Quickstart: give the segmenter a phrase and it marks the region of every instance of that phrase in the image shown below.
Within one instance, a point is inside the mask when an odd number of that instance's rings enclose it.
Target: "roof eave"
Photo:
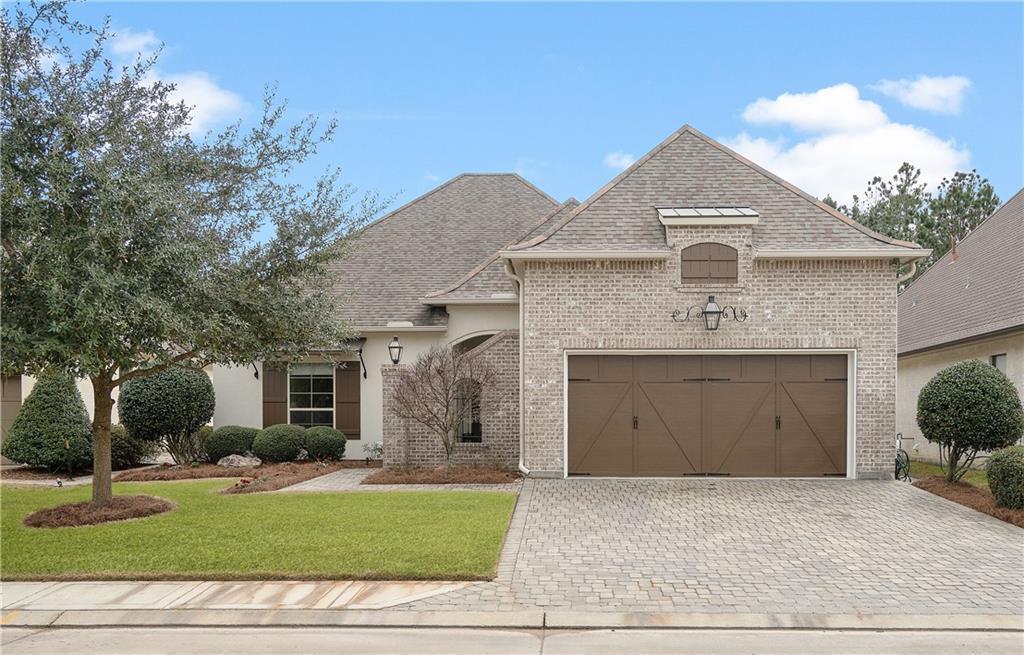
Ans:
[[[888,248],[884,249],[829,249],[825,248],[813,249],[786,249],[773,248],[769,249],[758,249],[755,253],[755,259],[890,259],[894,258],[905,264],[928,257],[933,252],[929,249]]]
[[[426,305],[437,306],[460,305],[518,305],[519,301],[518,295],[513,297],[491,298],[453,298],[435,297],[424,298],[419,301]]]
[[[513,260],[634,260],[664,260],[671,256],[673,251],[667,249],[663,250],[510,250],[500,251],[499,255],[502,259]]]

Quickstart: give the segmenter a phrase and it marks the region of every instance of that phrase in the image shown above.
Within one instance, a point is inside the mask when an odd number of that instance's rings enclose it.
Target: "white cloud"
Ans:
[[[620,151],[615,151],[606,154],[603,159],[604,165],[610,168],[618,170],[624,170],[632,165],[637,161],[634,155]]]
[[[424,180],[430,182],[435,183],[441,180],[441,176],[431,172],[424,173]]]
[[[150,55],[161,43],[154,32],[150,30],[138,31],[131,28],[119,28],[111,39],[110,48],[113,53],[121,57],[130,58]]]
[[[547,161],[531,157],[518,157],[513,167],[513,172],[528,180],[536,179],[541,176],[543,170],[549,166]]]
[[[774,99],[760,98],[746,107],[742,115],[746,122],[756,125],[788,125],[798,130],[816,132],[845,131],[870,128],[885,124],[888,119],[881,107],[876,103],[861,99],[857,88],[847,82],[808,93],[784,93]]]
[[[172,102],[183,102],[192,108],[189,133],[197,137],[201,137],[214,128],[237,118],[244,114],[248,105],[240,95],[219,86],[208,73],[197,71],[188,73],[160,74],[161,80],[174,84],[176,88],[170,95]]]
[[[920,75],[914,80],[903,79],[895,80],[883,80],[871,88],[896,99],[904,105],[937,113],[957,114],[961,112],[965,94],[972,84],[968,78],[960,76],[949,76],[935,77]]]
[[[220,86],[210,74],[204,71],[179,72],[174,73],[154,68],[149,71],[148,82],[153,83],[159,81],[174,84],[176,88],[168,95],[172,102],[184,102],[191,110],[191,122],[187,131],[194,137],[202,137],[212,130],[244,115],[249,106],[242,96]],[[125,62],[151,55],[162,42],[152,30],[139,31],[132,28],[119,28],[111,41],[109,47],[114,56]]]
[[[753,124],[782,123],[815,133],[800,140],[790,142],[779,136],[765,137],[742,132],[734,137],[722,139],[724,143],[753,161],[801,188],[819,197],[829,194],[838,201],[848,203],[854,194],[862,193],[870,179],[876,176],[890,177],[905,160],[922,169],[922,179],[933,187],[944,177],[968,167],[971,153],[951,139],[943,139],[923,127],[891,122],[876,104],[862,101],[856,88],[846,83],[811,93],[784,94],[775,101],[761,99],[748,107],[744,119]],[[818,117],[809,109],[813,106],[825,114]],[[822,93],[844,87],[842,94]],[[870,109],[864,105],[877,107],[877,115]],[[767,116],[774,116],[773,120],[762,120]],[[795,97],[807,100],[795,102]],[[846,105],[838,100],[845,97]]]

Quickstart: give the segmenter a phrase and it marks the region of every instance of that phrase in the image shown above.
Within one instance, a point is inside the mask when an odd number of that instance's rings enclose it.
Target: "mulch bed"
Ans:
[[[110,506],[94,507],[91,502],[82,502],[38,510],[25,517],[23,524],[29,527],[46,528],[69,527],[91,525],[145,517],[170,511],[176,506],[169,501],[161,498],[145,495],[136,495],[132,496],[115,496]]]
[[[507,470],[487,467],[474,467],[460,466],[447,469],[442,467],[430,468],[383,469],[364,478],[361,484],[502,484],[514,482],[521,477],[519,473]]]
[[[1011,509],[997,506],[994,498],[989,490],[962,482],[951,483],[939,476],[933,476],[917,480],[913,482],[915,486],[952,501],[1020,527],[1024,528],[1024,510],[1018,509]]]
[[[203,464],[196,466],[163,466],[149,469],[128,471],[116,476],[115,482],[139,482],[220,478],[251,478],[267,475],[274,476],[286,471],[294,474],[297,466],[308,474],[307,479],[344,468],[371,468],[380,467],[380,461],[371,461],[368,466],[364,460],[343,460],[335,462],[328,462],[326,471],[314,461],[307,461],[275,464],[269,463],[256,467],[233,468],[217,466],[216,464]]]
[[[0,479],[9,480],[46,480],[51,481],[59,478],[64,479],[68,479],[66,471],[55,473],[45,469],[20,467],[18,468],[6,468],[0,471]],[[90,474],[86,472],[84,473],[79,473],[78,476],[86,476]]]

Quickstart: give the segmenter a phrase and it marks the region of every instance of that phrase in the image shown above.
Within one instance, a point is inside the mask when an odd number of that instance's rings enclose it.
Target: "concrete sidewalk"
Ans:
[[[716,655],[845,653],[867,655],[897,652],[906,655],[1000,654],[1021,652],[1019,635],[996,632],[893,632],[778,630],[711,631],[707,630],[554,630],[399,628],[215,628],[44,629],[6,628],[3,632],[4,655],[21,655],[58,653],[155,654],[181,653],[191,655],[210,653],[225,655],[344,653],[351,655],[390,653],[449,654],[455,652],[489,654],[616,654],[632,652]]]
[[[105,581],[97,582],[0,582],[0,603],[6,615],[7,611],[96,611],[237,610],[311,610],[318,609],[379,610],[480,584],[472,582],[394,581],[277,581],[267,582],[245,581],[204,582],[194,581]]]

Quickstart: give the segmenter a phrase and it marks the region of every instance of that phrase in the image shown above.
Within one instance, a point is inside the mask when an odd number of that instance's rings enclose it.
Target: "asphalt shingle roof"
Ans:
[[[949,251],[900,294],[898,301],[898,354],[904,354],[1018,327],[1024,327],[1024,188],[956,245],[956,257]]]
[[[500,251],[496,251],[454,284],[446,289],[429,294],[429,299],[433,302],[442,302],[446,300],[486,299],[493,298],[493,294],[518,294],[515,286],[505,272],[504,262],[499,257]],[[543,235],[560,223],[580,203],[571,197],[534,225],[525,233],[510,241],[508,245],[532,239]]]
[[[545,239],[516,247],[534,251],[557,250],[657,250],[666,248],[664,228],[658,219],[657,207],[749,207],[760,214],[759,222],[753,229],[754,245],[759,248],[814,249],[891,249],[895,247],[918,248],[915,244],[894,240],[869,230],[690,127],[686,125],[582,204]]]
[[[448,320],[443,308],[424,305],[420,300],[431,291],[452,285],[480,262],[534,227],[558,206],[557,202],[516,174],[462,174],[394,211],[365,228],[358,234],[346,255],[331,265],[332,291],[336,296],[342,318],[358,328],[383,326],[392,321],[409,321],[416,325],[444,325]]]

